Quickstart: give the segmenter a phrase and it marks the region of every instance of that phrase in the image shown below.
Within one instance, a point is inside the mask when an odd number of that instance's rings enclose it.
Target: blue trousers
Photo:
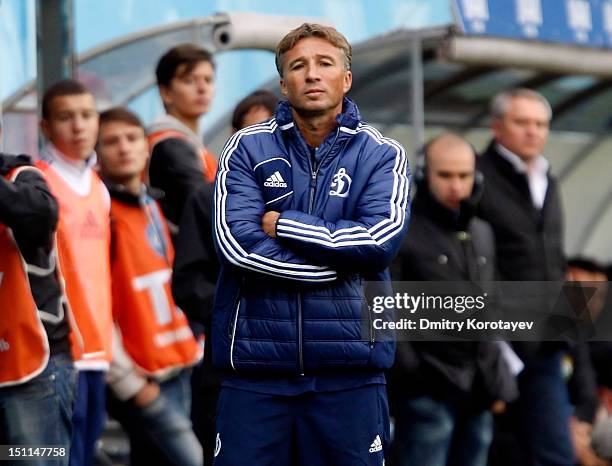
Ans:
[[[574,466],[574,458],[573,445],[569,428],[569,419],[573,411],[569,398],[567,384],[563,377],[561,360],[564,354],[560,351],[552,354],[539,356],[529,363],[518,378],[519,383],[520,397],[517,403],[520,422],[518,429],[520,435],[530,453],[533,466]]]
[[[310,392],[296,396],[283,396],[263,394],[223,387],[219,398],[217,418],[217,431],[214,466],[314,466],[383,465],[389,434],[389,418],[385,385],[369,385],[353,389],[330,392]]]
[[[185,466],[201,466],[203,462],[203,453],[202,448],[192,429],[190,418],[191,395],[190,370],[183,370],[179,375],[160,384],[160,396],[150,404],[145,407],[137,407],[131,400],[125,401],[120,401],[109,394],[109,413],[119,421],[130,437],[130,463],[134,465],[154,464],[160,466],[170,465]]]
[[[40,446],[61,445],[66,448],[66,454],[63,458],[19,461],[19,465],[67,465],[69,455],[76,374],[71,357],[67,354],[59,354],[50,357],[48,364],[44,371],[31,381],[16,386],[0,388],[0,444],[5,445],[36,445]]]
[[[507,411],[497,419],[496,433],[488,463],[495,466],[575,466],[573,446],[569,428],[569,419],[573,410],[570,403],[567,385],[562,373],[561,366],[562,350],[546,354],[536,354],[527,361],[525,369],[518,376],[520,399],[509,405]]]
[[[92,466],[94,462],[97,441],[103,432],[106,419],[105,398],[105,372],[93,370],[79,371],[76,394],[76,398],[73,416],[73,428],[72,443],[69,462],[70,466]]]
[[[458,406],[426,396],[410,398],[403,402],[397,413],[394,443],[392,447],[396,461],[394,464],[404,466],[486,466],[489,448],[493,434],[493,419],[490,411],[470,412],[464,411]]]

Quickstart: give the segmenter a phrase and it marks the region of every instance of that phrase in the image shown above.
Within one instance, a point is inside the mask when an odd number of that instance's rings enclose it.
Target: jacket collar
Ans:
[[[356,130],[361,120],[361,116],[355,103],[350,99],[344,96],[343,101],[342,112],[336,116],[336,120],[339,126],[352,130]],[[291,104],[287,100],[283,100],[278,105],[276,111],[276,121],[281,129],[288,129],[294,126],[295,122],[293,117]]]
[[[335,130],[331,131],[327,136],[314,154],[307,144],[302,134],[294,121],[290,103],[287,101],[283,101],[277,106],[276,120],[285,137],[297,148],[298,152],[304,155],[300,159],[304,165],[313,155],[319,168],[328,165],[356,132],[361,120],[359,112],[356,105],[349,99],[345,97],[343,101],[343,110],[336,118],[338,125]],[[313,168],[311,164],[310,169]]]
[[[188,127],[175,117],[169,114],[162,114],[155,119],[147,129],[147,133],[149,136],[153,134],[169,130],[177,131],[183,134],[188,141],[195,146],[198,152],[205,149],[203,140],[199,135],[195,133]]]
[[[483,154],[483,156],[489,158],[492,164],[508,176],[518,177],[526,180],[527,178],[526,171],[518,169],[517,165],[510,161],[508,157],[503,156],[500,152],[498,143],[494,140],[492,140]],[[550,181],[550,170],[548,170],[548,161],[544,159],[546,164],[546,170],[547,176]]]
[[[467,230],[470,222],[475,215],[477,205],[482,195],[482,184],[475,184],[471,196],[460,203],[460,207],[458,211],[453,211],[445,207],[437,201],[432,194],[426,182],[419,184],[414,201],[414,212],[419,212],[445,228],[455,231],[462,231]]]
[[[108,190],[111,197],[112,198],[125,203],[133,205],[142,205],[148,197],[157,200],[161,199],[163,196],[163,192],[155,188],[148,187],[142,183],[139,195],[135,195],[122,185],[114,182],[110,180],[106,177],[102,176],[102,179]]]
[[[527,173],[528,171],[526,163],[517,155],[499,143],[495,143],[495,150],[497,154],[507,160],[514,168],[517,173]],[[550,164],[543,155],[539,155],[534,162],[534,171],[543,175],[547,174],[549,169]]]
[[[47,141],[42,150],[40,156],[41,160],[45,161],[50,164],[54,164],[61,165],[63,169],[80,176],[89,169],[94,169],[97,163],[97,155],[95,151],[92,151],[86,159],[82,160],[73,160],[64,155],[51,141]]]

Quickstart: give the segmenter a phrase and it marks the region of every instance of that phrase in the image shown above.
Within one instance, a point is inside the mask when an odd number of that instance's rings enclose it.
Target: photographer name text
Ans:
[[[473,318],[460,321],[453,321],[448,319],[434,320],[424,318],[416,319],[411,319],[403,318],[396,321],[387,321],[379,318],[372,321],[374,330],[434,330],[453,331],[460,332],[466,330],[504,330],[514,332],[518,330],[532,330],[534,325],[534,321],[506,321],[502,320],[492,321],[486,321],[478,320]]]

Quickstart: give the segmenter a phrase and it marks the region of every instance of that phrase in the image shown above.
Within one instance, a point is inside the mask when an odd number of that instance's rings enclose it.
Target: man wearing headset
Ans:
[[[422,341],[418,342],[398,342],[396,363],[392,371],[389,389],[395,409],[396,427],[396,441],[391,450],[397,465],[414,465],[442,466],[449,464],[485,466],[493,428],[492,413],[504,411],[505,403],[516,398],[516,386],[497,344],[493,342],[462,342]],[[444,133],[428,142],[419,156],[415,178],[417,190],[414,202],[411,228],[392,267],[395,280],[418,281],[491,281],[495,274],[495,245],[491,226],[474,216],[475,206],[482,192],[483,176],[475,170],[475,154],[470,144],[456,134]]]

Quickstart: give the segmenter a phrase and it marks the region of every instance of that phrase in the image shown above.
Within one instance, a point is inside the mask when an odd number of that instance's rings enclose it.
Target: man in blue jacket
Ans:
[[[388,411],[383,371],[393,363],[394,343],[361,321],[369,314],[363,289],[366,280],[384,282],[389,280],[387,267],[396,254],[408,225],[409,184],[407,159],[403,147],[362,122],[355,103],[344,97],[352,85],[350,44],[333,28],[305,23],[283,38],[275,50],[281,89],[287,100],[280,103],[273,119],[238,131],[227,143],[220,158],[215,191],[214,228],[216,245],[222,264],[213,313],[213,363],[228,370],[219,399],[214,465],[382,465],[388,437]]]

